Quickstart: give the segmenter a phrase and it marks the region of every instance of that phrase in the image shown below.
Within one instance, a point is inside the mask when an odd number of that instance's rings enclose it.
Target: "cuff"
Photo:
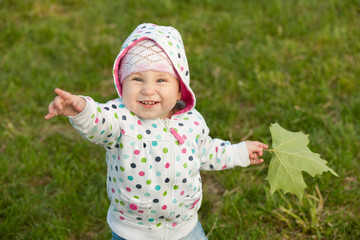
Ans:
[[[235,159],[234,164],[236,166],[246,167],[250,165],[250,160],[249,155],[245,141],[244,141],[237,144],[234,144],[233,157]]]

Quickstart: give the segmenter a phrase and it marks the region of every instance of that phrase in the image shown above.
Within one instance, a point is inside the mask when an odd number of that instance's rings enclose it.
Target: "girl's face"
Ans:
[[[152,71],[146,71],[132,74],[125,78],[122,85],[122,98],[126,107],[135,114],[140,117],[146,119],[157,119],[155,118],[165,119],[170,118],[174,113],[174,107],[177,101],[181,99],[181,94],[178,79],[167,73]]]

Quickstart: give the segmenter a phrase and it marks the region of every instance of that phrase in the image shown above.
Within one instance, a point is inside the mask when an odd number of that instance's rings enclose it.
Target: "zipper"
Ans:
[[[170,127],[170,120],[168,119],[163,119],[164,123],[167,130],[174,136],[176,140],[178,140],[180,145],[185,143],[185,141],[175,129],[175,128]],[[174,194],[173,186],[174,184],[174,178],[171,178],[173,182],[169,183],[171,187],[169,190],[169,194],[168,196],[170,197],[168,206],[171,207],[167,210],[169,210],[168,215],[167,213],[166,219],[170,218],[172,212],[174,208],[172,201]],[[171,223],[165,220],[165,224],[164,239],[168,239],[169,237],[169,233],[168,229],[171,228]],[[171,175],[175,177],[175,160],[171,165]],[[170,147],[169,151],[172,155],[176,154],[174,152],[174,143],[171,143],[169,147]]]
[[[167,128],[174,137],[178,140],[180,145],[181,145],[185,142],[183,138],[180,135],[175,129],[176,128],[170,128],[170,121],[169,119],[165,119],[164,122]]]

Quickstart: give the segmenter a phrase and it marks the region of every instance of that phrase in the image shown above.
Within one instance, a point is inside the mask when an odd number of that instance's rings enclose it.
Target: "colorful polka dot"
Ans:
[[[135,204],[130,204],[129,206],[131,210],[135,210],[134,211],[138,209],[137,205]]]

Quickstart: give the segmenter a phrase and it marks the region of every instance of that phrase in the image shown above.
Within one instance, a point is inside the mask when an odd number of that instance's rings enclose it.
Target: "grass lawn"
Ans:
[[[204,229],[210,239],[360,239],[360,120],[360,0],[257,0],[202,0],[113,1],[59,0],[0,0],[0,239],[111,239],[111,233],[105,220],[109,201],[106,194],[106,175],[105,150],[83,140],[73,129],[66,118],[58,118],[48,121],[43,120],[49,103],[54,97],[53,89],[57,86],[77,94],[88,95],[101,103],[117,97],[112,80],[112,64],[124,40],[138,24],[145,22],[174,26],[182,34],[190,67],[192,87],[197,97],[197,108],[206,119],[212,136],[237,142],[247,139],[260,140],[271,145],[269,126],[273,121],[292,131],[301,131],[310,135],[310,149],[319,153],[338,174],[338,179],[329,173],[313,178],[303,173],[308,186],[302,202],[292,195],[279,192],[271,195],[269,184],[265,180],[271,156],[268,152],[262,165],[217,172],[203,172],[204,199],[200,214]]]

